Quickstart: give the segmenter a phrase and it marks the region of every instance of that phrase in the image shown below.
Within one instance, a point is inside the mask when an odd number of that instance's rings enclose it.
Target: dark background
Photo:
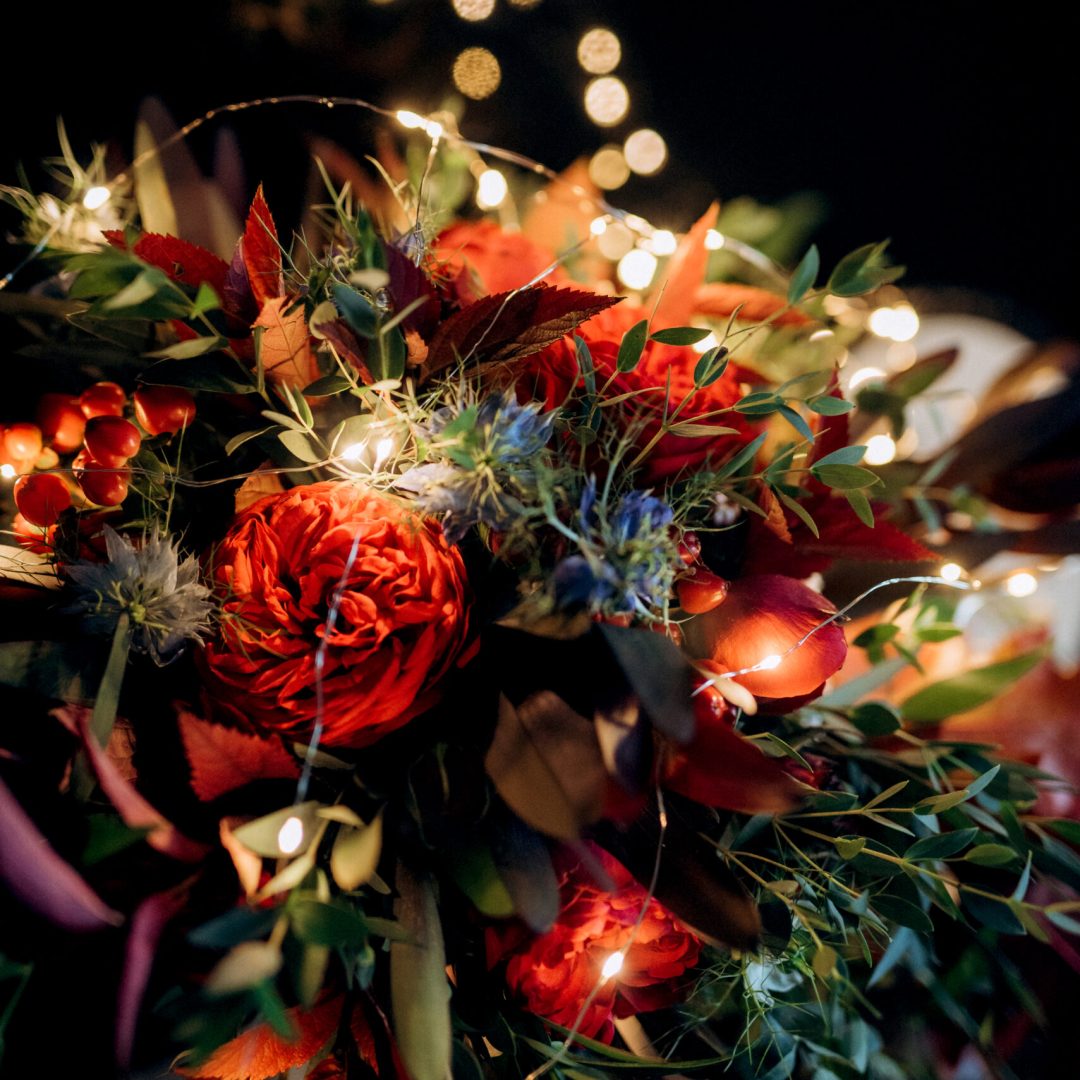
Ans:
[[[267,94],[301,92],[364,96],[393,108],[436,109],[449,88],[452,59],[466,45],[486,45],[501,61],[504,82],[492,99],[469,104],[461,127],[466,135],[524,152],[558,168],[641,125],[657,128],[668,142],[671,159],[664,172],[616,191],[612,201],[677,230],[692,221],[711,198],[750,194],[766,201],[811,188],[825,194],[832,213],[817,237],[826,265],[860,243],[892,236],[894,257],[909,266],[907,284],[968,287],[986,294],[1016,324],[1038,337],[1080,333],[1073,299],[1078,241],[1074,172],[1065,164],[1077,126],[1077,17],[1032,4],[1000,14],[971,3],[887,5],[754,5],[545,0],[525,11],[498,0],[493,17],[476,24],[459,19],[448,0],[270,0],[221,0],[180,4],[89,3],[54,9],[25,2],[5,11],[6,65],[0,176],[10,181],[18,159],[29,165],[56,149],[53,117],[62,112],[76,147],[110,139],[128,153],[137,101],[157,93],[180,123],[214,105]],[[271,202],[282,221],[299,208],[306,167],[305,132],[320,129],[361,155],[371,150],[369,118],[307,107],[278,107],[235,118],[251,184],[266,178]],[[623,60],[616,72],[630,86],[632,105],[628,121],[606,134],[587,121],[580,101],[587,77],[576,64],[575,45],[584,29],[605,24],[623,39]],[[211,140],[201,137],[193,147],[205,156]]]

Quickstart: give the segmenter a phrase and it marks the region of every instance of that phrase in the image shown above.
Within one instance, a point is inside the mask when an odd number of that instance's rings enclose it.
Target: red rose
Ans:
[[[384,495],[350,482],[328,481],[300,487],[259,500],[238,517],[212,558],[212,575],[222,603],[221,635],[202,652],[208,696],[219,713],[242,724],[302,739],[311,735],[316,714],[315,676],[317,651],[326,629],[329,607],[355,543],[359,544],[342,595],[337,622],[325,651],[323,743],[333,746],[365,747],[432,705],[439,680],[461,654],[468,631],[467,588],[461,556],[446,541],[439,526],[416,515]]]
[[[619,408],[628,428],[637,426],[636,444],[642,449],[651,443],[659,430],[665,407],[665,388],[670,386],[668,398],[673,409],[690,396],[677,417],[677,422],[692,421],[735,428],[735,434],[694,437],[667,432],[652,447],[644,464],[647,481],[670,477],[684,470],[699,470],[711,462],[717,462],[746,441],[751,433],[748,424],[738,413],[715,414],[717,410],[729,408],[742,397],[735,373],[730,369],[708,386],[695,390],[693,375],[701,355],[689,347],[676,347],[648,341],[637,366],[631,372],[617,373],[616,362],[622,337],[634,324],[649,317],[649,312],[625,301],[587,320],[574,332],[588,344],[597,375],[597,385],[606,387],[605,396],[611,398],[634,392]],[[544,401],[550,409],[561,406],[580,375],[572,336],[566,337],[529,358],[523,388]]]
[[[583,868],[579,859],[565,848],[554,856],[560,879],[561,912],[550,930],[511,955],[506,974],[508,985],[524,997],[529,1010],[567,1027],[573,1026],[587,998],[601,978],[603,965],[614,952],[626,951],[621,969],[604,983],[590,1005],[579,1029],[584,1036],[611,1039],[613,1032],[612,1016],[622,1017],[669,1006],[683,995],[682,977],[697,961],[701,942],[656,900],[648,900],[646,915],[634,933],[634,927],[647,893],[621,864],[604,850],[590,843],[589,848],[616,886],[614,893],[600,889]]]

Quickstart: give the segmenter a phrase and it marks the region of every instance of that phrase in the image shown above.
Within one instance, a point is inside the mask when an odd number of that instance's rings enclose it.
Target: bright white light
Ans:
[[[710,332],[706,337],[692,345],[693,350],[701,354],[703,354],[711,349],[719,346],[719,341],[714,334]]]
[[[621,45],[617,36],[608,29],[598,28],[589,31],[580,39],[577,50],[578,62],[587,73],[600,75],[613,71],[621,59]]]
[[[704,241],[704,245],[707,250],[713,251],[723,249],[725,242],[725,238],[720,232],[714,229],[709,229],[706,233]]]
[[[620,259],[634,247],[634,237],[629,228],[619,222],[612,222],[598,238],[597,246],[603,256],[609,260],[616,261]]]
[[[14,466],[8,463],[4,463],[3,465],[0,465],[0,477],[6,480],[12,480],[16,475],[16,470]]]
[[[672,231],[661,229],[654,232],[650,238],[650,247],[653,253],[659,256],[664,256],[672,254],[676,251],[679,242]]]
[[[86,209],[93,211],[102,207],[111,197],[111,192],[109,188],[104,186],[93,186],[85,194],[83,198],[83,204]]]
[[[467,21],[481,21],[491,16],[496,0],[452,0],[452,5],[457,15]]]
[[[635,248],[624,255],[620,260],[617,267],[617,276],[622,283],[629,288],[636,289],[646,289],[652,281],[657,269],[657,259],[652,253],[640,248]]]
[[[779,666],[783,658],[780,654],[770,654],[762,659],[756,666],[761,670],[772,670]]]
[[[295,816],[289,816],[280,828],[277,839],[279,848],[282,853],[288,855],[298,850],[304,840],[304,828],[302,820]]]
[[[621,951],[612,953],[604,962],[601,973],[604,979],[612,978],[622,970],[625,958],[624,954]]]
[[[659,133],[651,129],[640,129],[631,133],[624,142],[624,152],[630,168],[639,175],[653,175],[663,167],[667,158],[667,149],[665,141]]]
[[[495,169],[488,169],[480,174],[477,183],[476,202],[481,209],[492,209],[501,205],[508,193],[508,185],[506,179],[502,173]]]
[[[821,329],[811,334],[808,340],[812,342],[815,342],[831,338],[835,336],[834,331],[827,329]]]
[[[365,450],[365,444],[360,442],[349,445],[345,448],[340,455],[342,460],[348,462],[356,462],[361,458]]]
[[[394,448],[394,439],[388,436],[381,439],[376,443],[375,452],[375,459],[373,465],[373,469],[378,469],[383,462],[389,457]]]
[[[621,186],[629,179],[630,171],[622,151],[618,146],[604,146],[596,152],[590,160],[588,168],[589,177],[597,186],[605,190],[614,190]]]
[[[590,231],[593,236],[600,236],[604,234],[607,229],[608,225],[606,218],[602,217],[595,217],[590,224]]]
[[[1038,588],[1038,581],[1032,573],[1022,571],[1011,575],[1006,580],[1004,586],[1006,592],[1011,596],[1021,598],[1032,595]]]
[[[939,571],[939,576],[948,581],[954,582],[959,580],[963,576],[964,570],[958,563],[951,562],[943,565]]]
[[[628,90],[622,80],[614,76],[602,76],[591,81],[586,88],[584,99],[585,109],[590,119],[600,126],[613,126],[623,120],[629,110],[630,103]]]
[[[874,381],[880,381],[884,379],[886,374],[882,369],[871,366],[861,368],[852,374],[848,384],[849,390],[853,390],[862,385]]]
[[[407,110],[399,110],[396,114],[397,119],[405,128],[422,130],[433,139],[440,138],[444,132],[443,126],[437,122],[429,120],[414,112]]]
[[[896,457],[897,449],[895,441],[889,435],[881,434],[872,437],[867,441],[865,455],[865,462],[873,467],[889,463]]]
[[[869,317],[868,322],[869,329],[877,336],[899,342],[910,341],[917,333],[920,325],[918,315],[911,306],[906,304],[895,307],[881,307],[874,310]]]

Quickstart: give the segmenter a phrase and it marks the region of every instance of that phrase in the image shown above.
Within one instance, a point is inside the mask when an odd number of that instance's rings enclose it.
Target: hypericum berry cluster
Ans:
[[[195,399],[185,389],[161,386],[140,387],[131,398],[134,422],[125,415],[129,404],[126,392],[115,382],[97,382],[78,396],[49,392],[40,399],[35,423],[19,422],[0,429],[0,464],[18,475],[14,488],[15,503],[24,522],[39,529],[50,529],[65,510],[78,502],[103,507],[119,506],[128,494],[131,470],[128,463],[138,453],[144,436],[174,434],[189,425],[195,414]],[[75,454],[69,471],[54,471],[62,455]]]

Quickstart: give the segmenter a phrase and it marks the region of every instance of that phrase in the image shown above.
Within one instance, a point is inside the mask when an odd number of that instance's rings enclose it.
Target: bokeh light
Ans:
[[[486,169],[480,175],[477,180],[476,202],[481,209],[493,209],[502,204],[508,193],[508,186],[506,178],[498,169]]]
[[[890,462],[895,458],[897,451],[897,445],[890,435],[880,434],[872,437],[866,442],[865,460],[867,464],[874,466],[884,465]]]
[[[453,9],[460,18],[471,22],[482,21],[490,16],[494,10],[495,0],[452,0]]]
[[[719,250],[724,247],[725,239],[723,235],[715,229],[709,229],[706,233],[704,243],[706,249],[712,251]]]
[[[586,113],[593,122],[600,126],[612,126],[622,121],[629,110],[629,93],[624,83],[615,76],[605,76],[591,80],[586,89],[584,99]]]
[[[578,62],[586,72],[596,75],[607,74],[616,68],[621,58],[621,46],[618,37],[608,29],[598,28],[589,31],[580,38],[577,50]]]
[[[1024,570],[1010,575],[1006,580],[1004,586],[1006,592],[1011,596],[1021,598],[1034,594],[1038,588],[1038,581],[1034,575]]]
[[[896,342],[908,342],[918,333],[920,324],[918,315],[910,305],[902,304],[894,307],[879,307],[872,312],[868,321],[869,328],[876,336],[890,339]]]
[[[491,51],[483,47],[471,47],[463,50],[454,61],[452,75],[454,84],[461,93],[474,100],[481,100],[493,94],[501,82],[501,70],[498,60]]]
[[[665,256],[673,254],[677,250],[678,242],[676,236],[671,231],[664,229],[658,229],[653,232],[649,239],[649,248],[656,256]]]
[[[590,180],[598,187],[605,190],[613,190],[625,184],[630,175],[630,170],[622,151],[618,146],[605,146],[596,152],[590,160],[588,170]]]
[[[667,146],[661,135],[652,129],[639,129],[629,135],[624,144],[624,151],[627,162],[632,171],[640,175],[648,176],[656,173],[663,167],[667,159]]]
[[[658,263],[655,256],[642,248],[635,248],[623,256],[620,260],[617,267],[617,275],[619,279],[626,287],[639,290],[647,288],[651,283],[655,275]]]
[[[598,237],[597,246],[603,256],[609,260],[616,261],[620,259],[635,246],[635,238],[630,229],[620,222],[612,222],[607,227]]]

